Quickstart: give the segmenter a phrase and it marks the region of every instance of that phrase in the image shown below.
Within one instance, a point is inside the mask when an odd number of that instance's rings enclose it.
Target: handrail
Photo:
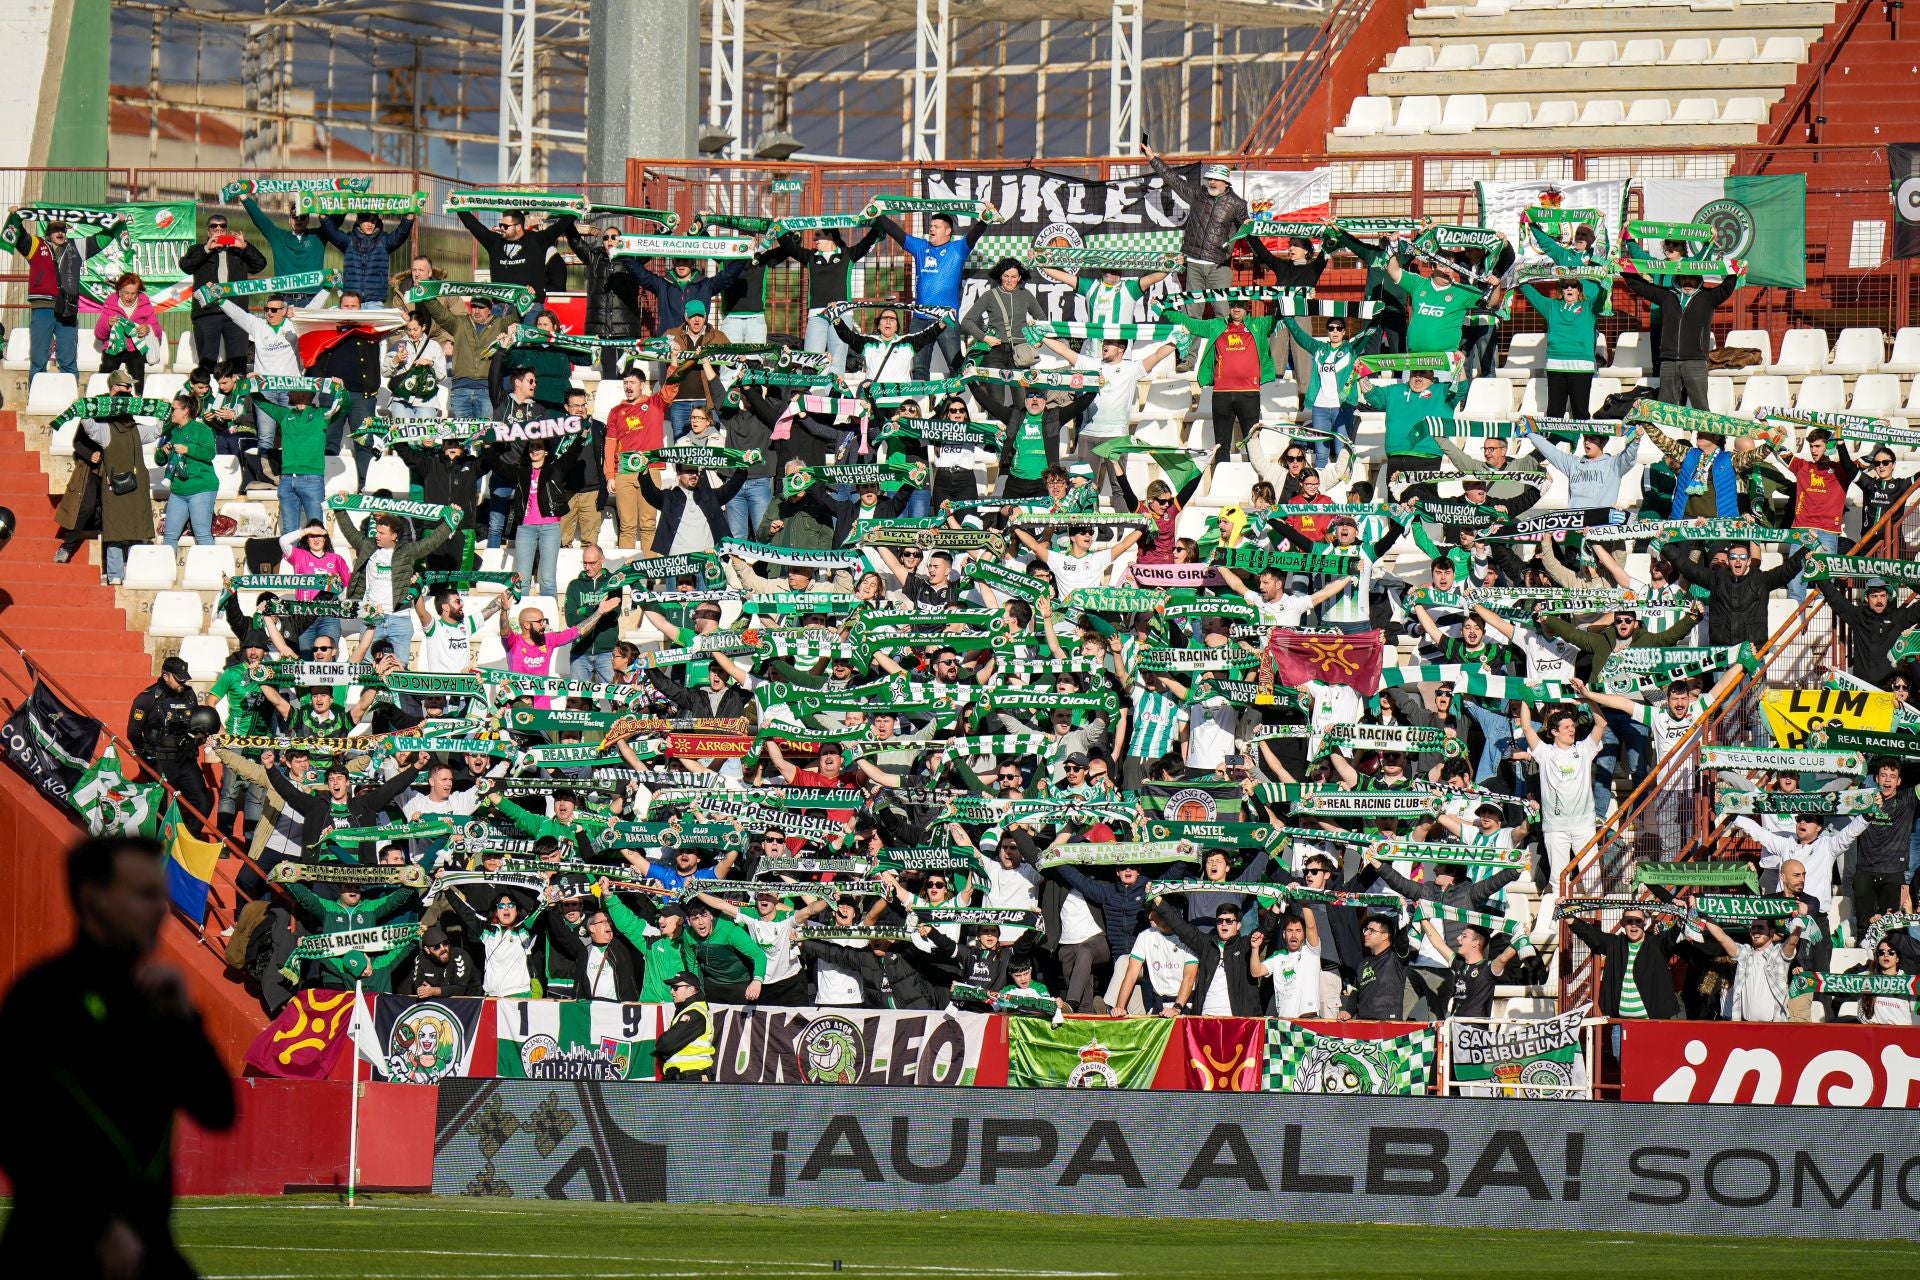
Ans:
[[[1577,886],[1599,870],[1604,855],[1622,841],[1627,826],[1642,823],[1655,798],[1669,791],[1682,774],[1692,774],[1695,789],[1703,775],[1697,764],[1700,748],[1720,739],[1720,730],[1730,714],[1764,692],[1764,678],[1775,662],[1785,657],[1793,643],[1807,634],[1816,618],[1827,608],[1824,596],[1813,591],[1756,652],[1764,660],[1755,671],[1717,696],[1696,724],[1649,771],[1588,842],[1569,861],[1555,887],[1559,897],[1577,896]],[[1867,555],[1898,552],[1896,541],[1902,521],[1920,506],[1920,480],[1916,480],[1859,540],[1851,553]],[[1559,1005],[1564,1012],[1589,991],[1595,958],[1589,954],[1583,967],[1572,964],[1571,929],[1561,921],[1556,965],[1560,976]],[[1716,850],[1725,843],[1730,823],[1707,812],[1704,798],[1696,794],[1696,831],[1686,847]]]
[[[1375,0],[1335,0],[1335,6],[1308,46],[1293,63],[1260,116],[1253,123],[1240,149],[1242,155],[1269,150],[1283,138],[1298,118],[1311,94],[1326,77],[1331,61],[1346,45],[1373,7]]]
[[[1827,74],[1871,5],[1885,2],[1885,0],[1851,0],[1851,7],[1830,39],[1824,39],[1817,43],[1824,50],[1816,61],[1811,58],[1805,67],[1813,73],[1787,104],[1780,123],[1769,140],[1770,145],[1782,145],[1796,126],[1796,121],[1817,92],[1823,94]],[[1771,157],[1766,157],[1755,167],[1755,173],[1763,171]]]
[[[98,715],[71,692],[6,631],[0,627],[0,643],[17,655],[29,676],[43,683],[67,705],[96,719],[115,748],[124,767],[130,762],[165,789],[167,796],[204,831],[212,831],[229,854],[258,875],[267,884],[269,892],[291,904],[283,888],[267,879],[267,873],[230,834],[218,831],[214,820],[196,808],[169,783],[161,772],[135,752],[131,743],[111,727],[110,721]],[[202,944],[224,958],[224,946],[217,941],[218,929],[209,937],[209,923],[231,927],[234,918],[224,916],[217,896],[209,895],[208,921],[195,922],[176,910],[179,918],[193,927]],[[15,674],[0,665],[0,674],[25,698],[31,697],[31,687],[22,684]]]

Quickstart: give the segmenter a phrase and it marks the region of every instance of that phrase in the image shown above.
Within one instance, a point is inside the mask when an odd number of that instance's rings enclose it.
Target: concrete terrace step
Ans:
[[[1788,3],[1695,8],[1675,6],[1623,7],[1616,6],[1512,11],[1502,15],[1463,16],[1451,11],[1422,10],[1410,16],[1408,27],[1415,42],[1436,43],[1460,38],[1511,40],[1531,44],[1534,37],[1564,39],[1579,35],[1611,39],[1622,33],[1696,35],[1726,31],[1740,34],[1803,35],[1810,43],[1820,38],[1838,6],[1831,3]]]

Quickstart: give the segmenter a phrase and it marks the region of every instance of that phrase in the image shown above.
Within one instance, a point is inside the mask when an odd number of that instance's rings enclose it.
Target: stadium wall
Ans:
[[[1041,1108],[1026,1091],[799,1090],[713,1084],[630,1086],[542,1081],[449,1080],[441,1085],[433,1170],[435,1193],[638,1202],[714,1202],[871,1209],[976,1208],[1137,1216],[1605,1230],[1688,1234],[1920,1239],[1920,1159],[1905,1128],[1887,1126],[1870,1110],[1797,1111],[1789,1128],[1771,1108],[1468,1099],[1052,1091]]]
[[[345,1188],[349,1159],[352,1087],[346,1081],[300,1081],[245,1078],[235,1081],[238,1109],[235,1125],[224,1133],[208,1132],[183,1117],[175,1138],[176,1191],[183,1195],[279,1195],[303,1190]],[[437,1088],[368,1082],[361,1079],[358,1187],[369,1190],[426,1191],[431,1182]]]

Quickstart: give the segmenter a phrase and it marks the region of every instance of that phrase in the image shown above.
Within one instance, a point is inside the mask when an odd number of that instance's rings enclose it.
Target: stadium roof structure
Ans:
[[[1137,150],[1147,116],[1163,149],[1222,149],[1260,112],[1280,76],[1327,14],[1326,0],[702,0],[704,147],[733,158],[767,153],[756,140],[797,131],[810,155],[941,160],[995,154],[1065,155]],[[465,181],[570,181],[584,173],[587,74],[593,0],[115,0],[114,103],[121,108],[218,114],[242,131],[247,160],[282,164],[334,134],[391,165],[436,170]]]

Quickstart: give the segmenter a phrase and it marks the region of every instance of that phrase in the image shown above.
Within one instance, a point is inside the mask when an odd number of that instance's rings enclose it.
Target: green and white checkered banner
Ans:
[[[1439,1028],[1431,1025],[1397,1037],[1376,1039],[1323,1036],[1285,1019],[1272,1019],[1268,1024],[1266,1087],[1270,1091],[1297,1093],[1406,1094],[1426,1093],[1438,1052]]]

